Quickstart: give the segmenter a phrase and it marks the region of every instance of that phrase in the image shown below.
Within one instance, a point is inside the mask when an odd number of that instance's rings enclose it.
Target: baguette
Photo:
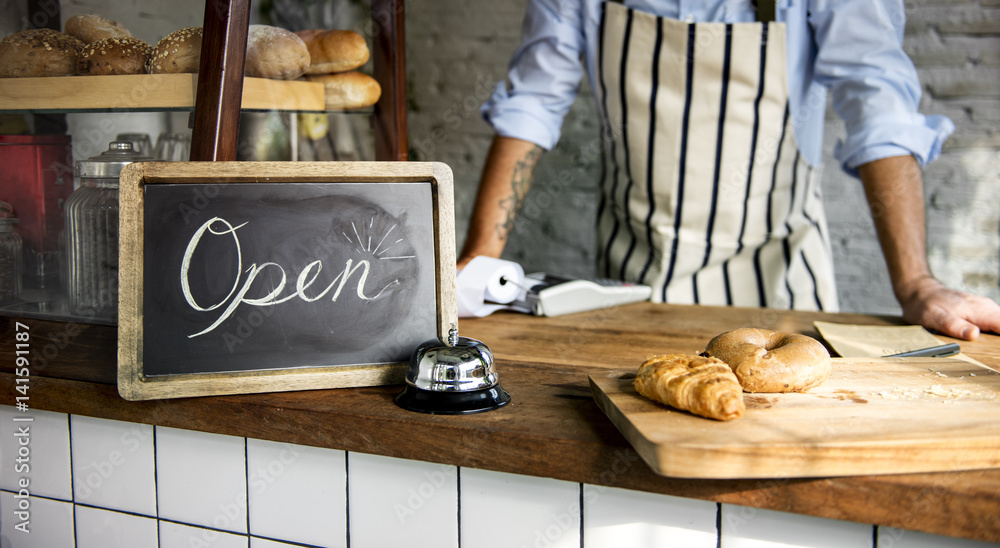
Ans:
[[[304,30],[296,33],[304,42],[308,49],[310,57],[310,64],[305,73],[310,75],[335,73],[349,71],[359,68],[369,60],[370,52],[363,36],[354,31],[346,30]]]
[[[107,38],[132,38],[133,36],[130,31],[117,21],[110,20],[96,14],[82,14],[69,17],[64,24],[64,32],[79,39],[86,44],[92,43]]]
[[[333,74],[317,75],[307,75],[306,80],[323,83],[325,87],[325,100],[327,109],[336,110],[352,110],[371,106],[378,102],[381,94],[381,87],[375,79],[363,73],[354,71]]]

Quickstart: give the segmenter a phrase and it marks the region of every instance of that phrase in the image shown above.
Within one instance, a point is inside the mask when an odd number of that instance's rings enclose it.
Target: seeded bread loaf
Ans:
[[[189,27],[180,29],[169,34],[159,41],[154,48],[148,62],[148,72],[153,74],[174,73],[195,73],[199,72],[203,32],[202,27]]]
[[[84,45],[82,41],[65,33],[49,29],[32,29],[17,32],[0,40],[0,78],[30,77],[70,76],[76,74],[78,53]]]
[[[77,73],[81,75],[105,75],[138,74],[145,72],[145,66],[152,52],[152,46],[136,38],[121,38],[116,37],[102,39],[84,46],[79,56],[77,64]]]

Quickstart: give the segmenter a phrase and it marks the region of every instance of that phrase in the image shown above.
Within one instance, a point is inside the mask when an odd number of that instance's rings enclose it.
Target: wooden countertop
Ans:
[[[426,415],[402,410],[392,402],[401,387],[392,386],[132,402],[120,398],[115,385],[116,330],[109,327],[20,319],[30,326],[34,374],[30,386],[30,405],[37,409],[323,447],[667,494],[976,539],[1000,542],[1000,470],[836,478],[744,480],[694,480],[659,477],[650,470],[593,401],[586,375],[600,370],[637,366],[648,353],[700,351],[712,335],[744,325],[816,335],[813,320],[880,325],[898,324],[898,318],[644,303],[555,318],[541,318],[501,312],[485,318],[461,320],[461,335],[483,340],[495,353],[501,385],[511,393],[513,403],[497,411],[465,416]],[[0,318],[0,385],[7,396],[1,403],[12,404],[15,393],[13,319]],[[991,366],[1000,368],[1000,336],[983,334],[977,341],[961,343],[963,352]]]

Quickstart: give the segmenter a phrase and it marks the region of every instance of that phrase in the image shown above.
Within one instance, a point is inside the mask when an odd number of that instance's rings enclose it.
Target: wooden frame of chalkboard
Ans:
[[[147,162],[127,165],[120,178],[118,391],[126,400],[134,400],[401,384],[413,349],[430,338],[445,340],[458,321],[456,289],[453,178],[450,168],[438,162]]]

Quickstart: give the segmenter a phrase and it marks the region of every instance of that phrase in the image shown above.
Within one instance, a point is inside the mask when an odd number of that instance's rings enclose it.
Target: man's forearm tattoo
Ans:
[[[541,156],[543,151],[541,147],[535,146],[521,159],[516,163],[511,180],[512,195],[500,201],[499,205],[505,216],[504,220],[496,225],[498,238],[505,239],[513,227],[516,216],[522,206],[531,184],[533,168]]]

